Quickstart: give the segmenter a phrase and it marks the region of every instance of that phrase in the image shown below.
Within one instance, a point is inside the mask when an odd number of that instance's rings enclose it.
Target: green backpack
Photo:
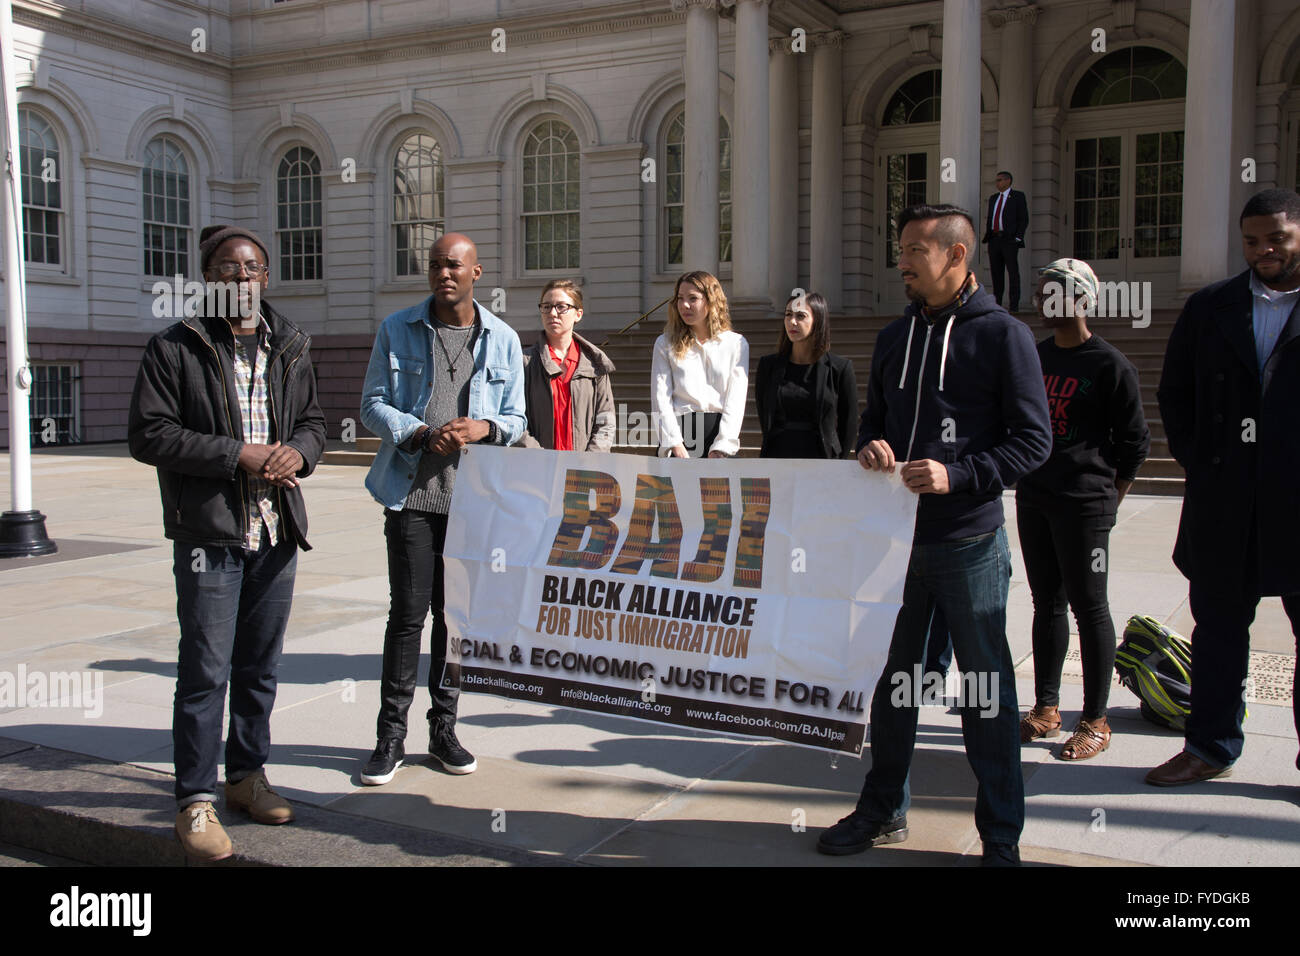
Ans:
[[[1117,649],[1115,665],[1121,683],[1139,698],[1142,715],[1157,725],[1180,731],[1185,730],[1186,720],[1190,712],[1191,656],[1191,642],[1150,616],[1133,615],[1129,620],[1124,632],[1124,639]]]

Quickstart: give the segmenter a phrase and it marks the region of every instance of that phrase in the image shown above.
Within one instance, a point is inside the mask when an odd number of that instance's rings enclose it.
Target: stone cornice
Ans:
[[[13,6],[13,23],[44,33],[67,37],[97,47],[145,57],[152,61],[182,67],[189,71],[209,75],[229,82],[231,61],[227,54],[209,50],[203,54],[193,53],[188,44],[177,41],[167,41],[118,21],[103,19],[41,0],[16,0]]]
[[[239,70],[240,79],[335,69],[440,56],[461,52],[489,52],[492,45],[491,22],[483,22],[411,32],[304,48],[285,47],[236,57],[231,64]],[[645,13],[642,3],[627,3],[628,13],[621,16],[617,8],[603,8],[582,20],[556,25],[554,17],[531,16],[503,22],[507,30],[508,44],[520,46],[622,33],[682,23],[682,14],[668,11]]]

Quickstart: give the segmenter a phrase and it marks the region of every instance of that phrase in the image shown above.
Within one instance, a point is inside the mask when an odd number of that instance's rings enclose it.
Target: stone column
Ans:
[[[1233,66],[1233,110],[1231,162],[1234,174],[1231,178],[1226,243],[1227,247],[1226,276],[1239,272],[1243,265],[1240,231],[1236,224],[1241,211],[1250,196],[1261,189],[1257,167],[1256,182],[1242,182],[1242,160],[1248,157],[1255,158],[1258,167],[1260,157],[1256,144],[1256,73],[1258,68],[1257,31],[1258,5],[1253,3],[1239,3],[1236,7],[1235,55]]]
[[[1190,22],[1184,128],[1184,195],[1179,287],[1180,296],[1225,277],[1225,252],[1230,221],[1236,222],[1230,204],[1233,176],[1240,176],[1233,164],[1232,141],[1234,103],[1231,65],[1234,61],[1235,33],[1235,0],[1192,0]]]
[[[769,213],[769,147],[768,0],[738,0],[735,36],[735,106],[732,144],[732,297],[742,310],[768,313],[771,307],[768,290]]]
[[[768,281],[771,301],[779,310],[793,288],[799,285],[798,258],[798,169],[800,136],[797,63],[788,38],[770,40],[771,55],[769,77],[770,124],[769,128],[770,154],[769,204],[770,212]]]
[[[832,312],[842,308],[842,141],[843,131],[841,44],[845,34],[835,31],[814,36],[812,111],[811,178],[810,287],[826,298]]]
[[[940,127],[940,202],[955,204],[967,210],[974,218],[977,239],[975,253],[970,262],[973,269],[983,257],[979,241],[982,227],[980,207],[982,190],[980,157],[981,15],[980,0],[944,0],[942,47],[942,109]]]
[[[674,11],[686,9],[685,64],[686,98],[684,147],[684,229],[683,267],[685,271],[704,270],[716,275],[718,270],[719,222],[718,175],[719,149],[719,58],[717,0],[671,0]]]
[[[1025,193],[1031,216],[1031,228],[1026,230],[1025,245],[1018,258],[1022,276],[1022,288],[1027,288],[1023,280],[1031,271],[1032,220],[1034,205],[1032,174],[1033,67],[1032,28],[1039,10],[1036,5],[997,8],[988,14],[989,22],[1000,34],[999,100],[997,148],[997,167],[1013,173],[1013,188]],[[994,191],[992,184],[983,184],[975,210],[977,233],[982,234],[983,198]]]

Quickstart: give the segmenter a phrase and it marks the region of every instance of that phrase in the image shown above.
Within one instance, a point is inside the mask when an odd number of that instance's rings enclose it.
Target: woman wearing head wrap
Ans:
[[[1106,715],[1116,637],[1107,598],[1108,539],[1119,503],[1127,492],[1149,449],[1149,432],[1144,419],[1136,368],[1114,347],[1089,330],[1087,320],[1098,299],[1098,279],[1086,262],[1070,258],[1055,260],[1042,271],[1033,301],[1043,326],[1054,333],[1038,345],[1053,428],[1053,450],[1047,462],[1017,483],[1017,525],[1034,607],[1032,636],[1035,674],[1035,705],[1021,721],[1021,743],[1060,733],[1059,686],[1069,640],[1067,602],[1077,620],[1084,675],[1084,709],[1075,732],[1056,755],[1063,760],[1085,760],[1107,749],[1112,738]]]

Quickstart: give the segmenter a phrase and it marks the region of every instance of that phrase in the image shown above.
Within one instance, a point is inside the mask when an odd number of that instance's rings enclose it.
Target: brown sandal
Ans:
[[[1022,744],[1027,743],[1035,739],[1046,737],[1054,737],[1058,735],[1061,724],[1058,706],[1035,705],[1020,721],[1020,737]]]
[[[1089,759],[1108,749],[1112,733],[1104,716],[1091,721],[1081,720],[1070,738],[1057,754],[1058,759],[1069,761]]]

